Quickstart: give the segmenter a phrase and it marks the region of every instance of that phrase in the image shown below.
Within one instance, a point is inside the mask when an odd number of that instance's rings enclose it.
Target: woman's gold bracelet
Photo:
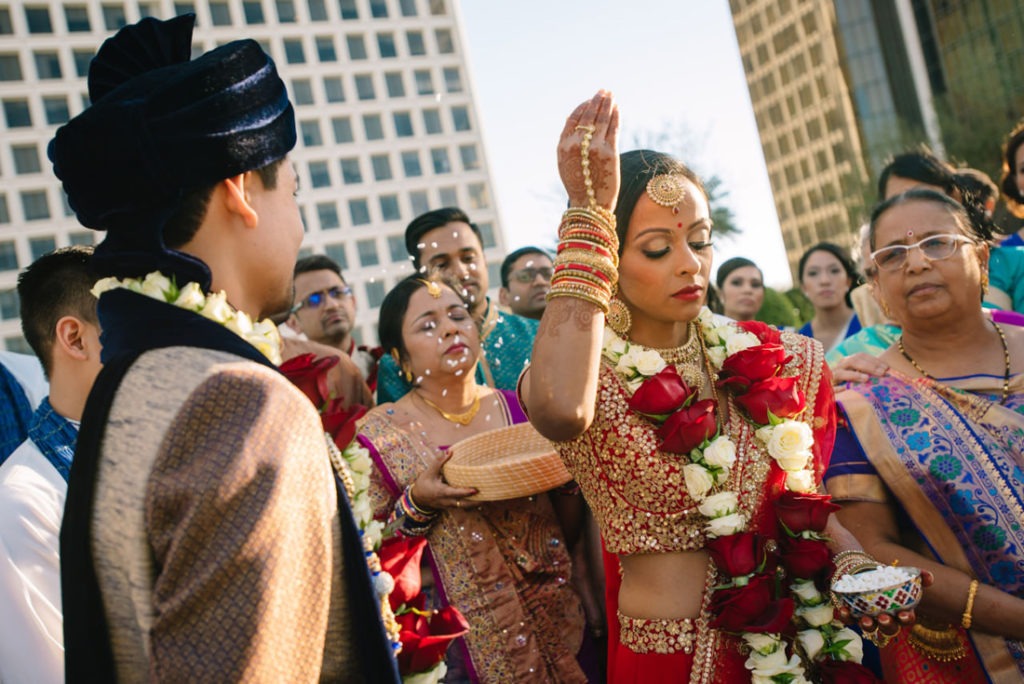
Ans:
[[[961,622],[961,626],[966,630],[971,628],[973,617],[972,615],[975,596],[979,586],[979,582],[977,579],[973,579],[970,584],[965,609],[962,616]]]

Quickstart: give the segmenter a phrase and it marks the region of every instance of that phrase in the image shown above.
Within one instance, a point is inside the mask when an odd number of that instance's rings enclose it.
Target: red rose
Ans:
[[[327,406],[321,414],[321,419],[325,432],[331,435],[338,448],[343,451],[355,437],[357,430],[357,422],[367,411],[366,407],[355,403],[347,409],[343,408],[341,399],[333,399]]]
[[[742,329],[757,336],[762,344],[781,344],[781,332],[776,328],[760,321],[741,321],[736,324]]]
[[[794,535],[798,535],[802,532],[807,531],[819,533],[823,532],[831,513],[840,510],[840,506],[831,502],[831,496],[819,494],[804,494],[792,492],[785,492],[777,498],[775,504],[776,514],[780,522]]]
[[[331,399],[327,381],[327,372],[338,363],[338,359],[332,356],[317,358],[313,353],[296,356],[286,361],[279,366],[279,370],[309,398],[318,411]]]
[[[643,415],[660,420],[677,409],[685,403],[694,392],[678,374],[674,366],[669,365],[653,376],[644,381],[629,400],[628,404],[631,409]]]
[[[712,399],[705,399],[694,403],[671,414],[662,426],[656,431],[660,441],[659,448],[666,452],[682,454],[688,453],[707,439],[713,436],[717,432],[716,409],[716,402]]]
[[[749,389],[736,397],[736,401],[747,413],[754,422],[761,424],[769,424],[769,412],[779,418],[793,418],[803,411],[805,407],[805,398],[804,393],[796,388],[797,377],[772,377],[751,385]]]
[[[740,577],[763,570],[766,562],[766,555],[764,539],[761,535],[750,532],[744,532],[715,538],[708,541],[706,547],[718,570],[729,577]]]
[[[783,366],[792,357],[787,357],[785,348],[777,344],[764,344],[749,348],[728,356],[719,375],[719,387],[738,392],[746,391],[750,385],[775,376]]]
[[[396,617],[400,630],[400,637],[402,648],[397,657],[400,673],[406,675],[428,671],[439,663],[444,657],[451,642],[469,631],[469,626],[464,617],[456,608],[449,606],[434,612],[422,611],[422,604],[417,612],[409,612]]]
[[[883,682],[883,680],[878,679],[871,670],[861,664],[850,661],[839,661],[827,659],[818,664],[818,673],[823,684],[871,684]]]
[[[384,540],[378,554],[382,569],[393,576],[395,586],[388,599],[393,610],[397,610],[402,604],[409,603],[420,594],[422,586],[421,565],[421,558],[427,542],[424,537],[394,536]]]
[[[754,576],[747,585],[715,590],[711,600],[711,611],[715,616],[710,623],[712,627],[730,632],[775,633],[785,631],[790,625],[796,606],[791,598],[774,599],[772,591],[775,584],[774,577],[767,573]]]
[[[824,541],[799,538],[788,538],[785,544],[781,556],[781,562],[791,578],[813,579],[823,575],[833,567],[830,553]]]

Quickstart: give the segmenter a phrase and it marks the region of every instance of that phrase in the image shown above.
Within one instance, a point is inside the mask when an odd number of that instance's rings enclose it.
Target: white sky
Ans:
[[[619,144],[645,132],[682,131],[679,146],[690,152],[683,160],[704,175],[718,175],[729,195],[725,200],[743,233],[736,239],[718,238],[715,249],[715,265],[737,254],[756,260],[770,286],[788,288],[791,281],[727,0],[461,0],[460,6],[470,70],[495,196],[509,250],[529,244],[552,247],[565,200],[557,174],[555,147],[567,114],[602,87],[613,91],[619,104],[623,131]]]

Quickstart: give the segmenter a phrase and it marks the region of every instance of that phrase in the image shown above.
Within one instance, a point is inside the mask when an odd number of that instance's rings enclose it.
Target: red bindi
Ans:
[[[678,228],[682,228],[684,223],[680,222],[676,224]]]

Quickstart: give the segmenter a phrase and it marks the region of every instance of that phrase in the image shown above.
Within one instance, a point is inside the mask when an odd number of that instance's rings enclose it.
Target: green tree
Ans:
[[[800,327],[812,319],[814,315],[814,309],[813,305],[803,292],[798,287],[794,287],[784,293],[786,297],[791,303],[793,308],[796,310],[798,319],[797,327]]]
[[[765,296],[763,304],[756,316],[757,320],[773,325],[783,327],[798,327],[802,324],[799,319],[800,313],[791,300],[784,294],[770,287],[765,287]]]

